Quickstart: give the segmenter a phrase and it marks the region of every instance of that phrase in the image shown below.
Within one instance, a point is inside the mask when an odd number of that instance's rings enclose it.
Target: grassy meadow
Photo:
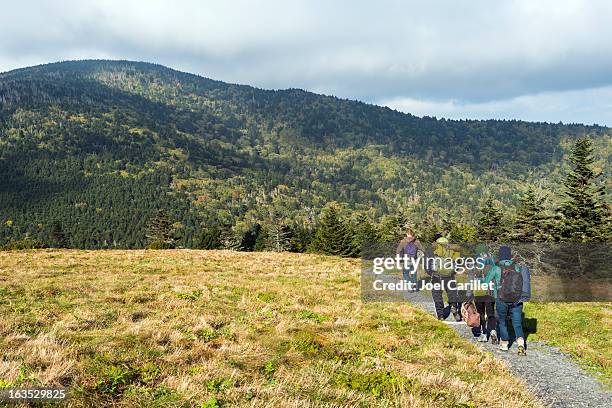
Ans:
[[[612,347],[610,341],[612,337],[612,303],[526,303],[524,310],[525,316],[533,322],[537,321],[535,333],[529,335],[528,340],[539,340],[558,347],[563,351],[572,355],[590,372],[600,379],[607,387],[612,389]],[[529,329],[530,323],[525,324]]]
[[[539,406],[527,389],[494,358],[459,338],[452,329],[416,308],[403,303],[361,303],[359,285],[360,261],[315,255],[181,250],[153,251],[119,251],[45,250],[0,252],[0,387],[21,387],[37,385],[70,387],[71,397],[67,405],[77,407],[98,405],[155,407],[284,406],[333,406],[490,407]],[[551,330],[543,314],[539,319],[539,330]],[[601,311],[602,323],[609,322],[610,312]],[[601,364],[609,366],[609,349]]]

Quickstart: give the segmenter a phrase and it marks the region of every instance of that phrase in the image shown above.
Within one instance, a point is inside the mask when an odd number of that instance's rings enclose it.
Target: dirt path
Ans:
[[[452,316],[447,319],[446,323],[458,332],[461,336],[477,345],[484,351],[493,353],[496,357],[504,361],[515,375],[524,380],[527,386],[546,406],[564,408],[600,408],[612,405],[612,392],[605,390],[603,386],[587,373],[569,356],[555,348],[539,342],[527,342],[527,357],[517,356],[516,346],[511,347],[509,352],[500,351],[497,345],[476,342],[470,328],[462,322],[454,322]],[[408,300],[435,315],[435,311],[431,297],[420,293],[406,294]]]

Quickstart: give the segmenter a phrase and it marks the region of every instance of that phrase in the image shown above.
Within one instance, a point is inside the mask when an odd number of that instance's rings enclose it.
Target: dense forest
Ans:
[[[460,239],[512,237],[528,240],[534,230],[539,239],[609,239],[609,165],[612,148],[612,131],[607,127],[491,120],[486,121],[421,118],[374,105],[297,90],[265,90],[220,82],[153,64],[123,61],[72,61],[25,68],[0,74],[0,244],[10,247],[16,243],[84,248],[141,248],[147,245],[216,248],[326,251],[325,233],[345,242],[336,252],[344,256],[360,252],[345,236],[359,237],[360,242],[376,239],[396,239],[406,225],[416,227],[425,236],[439,229]],[[579,215],[575,205],[592,199],[592,213]],[[589,219],[572,231],[568,219]],[[576,196],[583,180],[589,181],[583,197]],[[592,230],[597,222],[605,227]]]

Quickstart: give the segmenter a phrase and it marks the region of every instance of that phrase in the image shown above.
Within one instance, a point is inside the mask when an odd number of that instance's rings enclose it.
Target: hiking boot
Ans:
[[[483,333],[479,336],[478,341],[479,342],[487,342],[488,340],[486,334]]]
[[[452,306],[451,309],[451,313],[455,319],[455,321],[460,322],[462,321],[462,318],[459,312],[455,306]]]
[[[437,317],[437,318],[439,321],[443,321],[447,319],[443,318],[445,317],[440,315],[438,316]]]
[[[500,343],[499,349],[502,351],[507,351],[509,350],[509,346],[508,341],[503,341],[503,339]]]
[[[498,344],[499,340],[498,341],[496,330],[491,330],[490,335],[490,339],[492,344]]]
[[[518,348],[518,355],[521,356],[526,356],[525,343],[524,339],[521,337],[520,337],[516,339],[516,340]]]

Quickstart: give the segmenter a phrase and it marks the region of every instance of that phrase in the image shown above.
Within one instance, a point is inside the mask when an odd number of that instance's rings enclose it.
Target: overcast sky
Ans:
[[[3,1],[0,16],[0,71],[66,59],[103,58],[150,61],[216,79],[266,88],[299,88],[384,105],[415,114],[452,118],[515,118],[537,121],[598,123],[612,126],[612,0],[499,0],[338,1],[292,0],[243,1],[181,0],[65,0],[43,1]]]

